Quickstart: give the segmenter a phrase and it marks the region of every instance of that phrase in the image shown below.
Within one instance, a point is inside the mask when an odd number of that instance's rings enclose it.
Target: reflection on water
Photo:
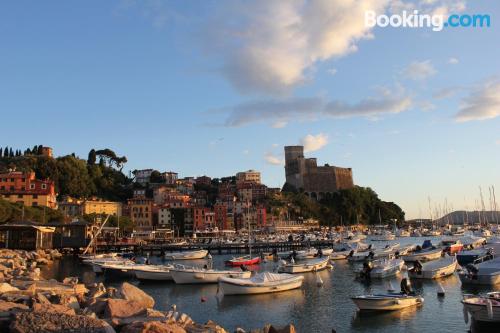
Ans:
[[[359,313],[350,298],[357,295],[386,292],[390,284],[398,291],[401,278],[406,277],[406,272],[389,279],[373,279],[369,282],[357,281],[354,270],[361,266],[357,263],[351,264],[345,260],[334,262],[333,271],[325,270],[318,273],[324,284],[318,288],[315,273],[306,273],[303,288],[281,293],[246,296],[245,295],[217,297],[217,285],[177,285],[171,281],[146,283],[130,280],[153,297],[159,310],[167,310],[175,303],[180,311],[188,313],[195,321],[204,322],[210,319],[216,321],[229,331],[233,331],[240,326],[248,330],[262,327],[267,323],[282,325],[293,323],[299,332],[331,332],[332,328],[339,332],[378,332],[382,333],[403,332],[467,332],[469,326],[464,322],[461,301],[463,294],[492,291],[486,287],[474,286],[462,287],[458,276],[451,276],[438,281],[420,280],[412,280],[412,287],[425,298],[424,305],[390,313]],[[43,269],[43,276],[60,280],[68,276],[77,276],[85,283],[104,281],[106,285],[118,286],[121,281],[107,281],[101,276],[96,277],[89,266],[84,266],[76,259],[69,257]],[[213,255],[213,267],[220,268],[224,267],[224,261],[232,257]],[[257,270],[274,270],[277,264],[271,261],[254,267]],[[184,261],[186,265],[204,266],[207,260]],[[437,297],[440,283],[445,290],[445,297]],[[152,263],[167,263],[158,258],[151,257]],[[472,326],[472,332],[478,332],[478,327]],[[399,241],[411,242],[411,238]],[[421,238],[412,242],[421,243]],[[481,332],[485,331],[485,327],[480,327]]]

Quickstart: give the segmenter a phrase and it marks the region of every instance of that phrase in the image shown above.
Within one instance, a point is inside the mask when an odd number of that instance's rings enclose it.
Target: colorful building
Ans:
[[[89,214],[98,214],[113,215],[118,217],[122,216],[122,203],[118,202],[108,201],[94,199],[92,200],[85,200],[82,204],[82,214],[86,215]]]
[[[130,217],[133,224],[135,230],[144,231],[153,230],[154,225],[153,220],[154,222],[154,204],[153,199],[142,197],[138,197],[136,198],[132,198],[127,201]]]
[[[57,204],[54,181],[50,180],[39,180],[35,178],[35,172],[29,172],[25,173],[16,171],[11,171],[11,172],[0,174],[0,196],[6,200],[15,203],[21,203],[27,206],[43,206],[55,209],[57,208]]]

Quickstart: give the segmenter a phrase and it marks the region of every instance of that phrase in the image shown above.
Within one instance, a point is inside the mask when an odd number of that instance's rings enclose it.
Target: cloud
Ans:
[[[417,81],[419,80],[423,80],[437,73],[432,64],[430,60],[426,60],[424,61],[415,61],[410,64],[407,68],[403,70],[403,74],[409,79]]]
[[[272,127],[275,128],[282,128],[286,127],[286,126],[288,122],[285,120],[278,120],[272,124]]]
[[[311,152],[316,151],[322,148],[328,144],[328,136],[322,133],[318,133],[320,134],[314,135],[309,134],[300,140],[300,144],[305,147],[304,148],[304,152]]]
[[[458,64],[459,62],[460,61],[456,58],[453,57],[449,58],[448,63],[454,65]]]
[[[459,111],[455,116],[455,119],[460,122],[463,122],[475,120],[481,120],[492,119],[500,116],[500,80],[493,80],[485,83],[471,92],[462,102]]]
[[[459,91],[463,89],[463,87],[453,86],[455,87],[449,87],[441,89],[437,91],[433,94],[433,98],[438,99],[446,99],[452,97]]]
[[[269,152],[264,155],[264,157],[265,161],[269,164],[274,165],[284,165],[284,160],[281,158]]]
[[[368,97],[353,103],[334,99],[328,100],[322,97],[301,97],[279,98],[261,99],[253,100],[225,108],[214,110],[214,114],[226,113],[227,115],[223,125],[230,127],[237,127],[259,122],[266,122],[276,126],[277,124],[282,125],[292,121],[311,121],[323,118],[338,118],[363,117],[372,119],[387,114],[396,114],[408,110],[412,104],[412,99],[402,88],[397,87],[392,89],[381,88],[375,97]]]
[[[365,10],[374,10],[382,13],[390,0],[319,0],[313,1],[293,0],[287,1],[276,0],[230,1],[228,6],[219,3],[219,15],[213,18],[207,28],[206,48],[223,59],[221,72],[232,84],[235,88],[244,93],[255,92],[270,94],[282,94],[307,81],[316,64],[329,59],[344,56],[357,50],[357,44],[360,40],[372,38],[371,29],[365,26],[364,19]]]
[[[326,71],[328,72],[328,73],[333,76],[334,75],[337,73],[337,69],[333,68],[330,69]]]

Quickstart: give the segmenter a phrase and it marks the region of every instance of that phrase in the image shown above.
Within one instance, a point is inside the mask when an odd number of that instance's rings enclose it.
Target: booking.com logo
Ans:
[[[484,14],[475,14],[471,15],[467,14],[450,14],[447,19],[442,15],[419,14],[418,9],[411,12],[404,11],[400,14],[386,15],[379,15],[374,11],[365,11],[365,26],[371,28],[376,26],[381,27],[386,27],[423,28],[432,28],[433,31],[441,31],[445,27],[472,27],[477,28],[490,27],[490,15]]]

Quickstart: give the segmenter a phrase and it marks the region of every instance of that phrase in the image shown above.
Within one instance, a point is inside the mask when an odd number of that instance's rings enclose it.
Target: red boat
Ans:
[[[225,264],[229,266],[234,266],[238,267],[244,265],[246,266],[251,265],[259,264],[260,262],[260,257],[256,257],[252,258],[249,256],[242,256],[244,257],[239,257],[231,259],[226,261]]]

